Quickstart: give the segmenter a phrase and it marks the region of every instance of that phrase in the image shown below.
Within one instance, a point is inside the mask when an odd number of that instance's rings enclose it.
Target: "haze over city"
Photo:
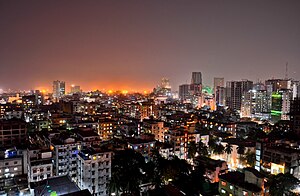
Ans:
[[[169,78],[173,89],[177,90],[179,84],[190,82],[190,72],[195,71],[202,71],[204,84],[212,84],[213,77],[223,77],[227,80],[251,79],[255,81],[271,78],[283,78],[285,74],[285,65],[288,61],[288,76],[299,80],[300,65],[300,22],[299,1],[241,1],[135,1],[68,1],[62,1],[0,1],[0,8],[0,89],[26,89],[45,88],[51,90],[52,80],[65,80],[68,86],[74,83],[80,85],[84,90],[101,89],[114,89],[149,90],[159,83],[160,78],[165,77]]]

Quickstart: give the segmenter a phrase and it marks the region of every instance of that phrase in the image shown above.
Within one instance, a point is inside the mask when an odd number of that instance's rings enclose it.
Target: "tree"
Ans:
[[[112,174],[110,184],[110,193],[114,193],[117,195],[121,192],[122,192],[126,195],[135,195],[140,192],[139,191],[139,186],[143,179],[143,170],[145,166],[145,160],[143,156],[139,153],[132,150],[123,150],[125,151],[120,151],[116,153],[112,161]]]
[[[219,155],[222,154],[223,154],[224,150],[224,146],[221,144],[217,144],[213,150],[214,153]]]
[[[239,162],[241,163],[242,156],[245,152],[245,146],[238,146],[237,148],[237,152],[239,155]]]
[[[250,166],[250,167],[254,167],[255,166],[256,156],[254,152],[247,152],[245,156],[247,164],[251,165]]]
[[[293,193],[292,194],[291,190],[295,189],[298,184],[299,184],[299,180],[292,175],[290,174],[281,174],[283,173],[276,175],[272,175],[269,180],[269,184],[270,186],[269,191],[271,196],[277,196],[288,195],[286,196],[293,195],[297,195]]]
[[[208,156],[208,148],[204,143],[200,141],[198,145],[198,154],[202,156]]]
[[[227,155],[227,162],[230,162],[228,160],[229,154],[231,154],[233,150],[233,148],[231,144],[227,143],[224,150]]]
[[[190,159],[194,159],[196,152],[197,152],[197,148],[195,142],[191,142],[189,147],[188,150],[188,156]]]

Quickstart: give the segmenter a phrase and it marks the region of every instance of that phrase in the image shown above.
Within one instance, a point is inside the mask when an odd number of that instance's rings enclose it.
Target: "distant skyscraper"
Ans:
[[[215,77],[214,80],[214,84],[213,88],[214,98],[216,105],[223,106],[225,105],[225,93],[224,82],[224,78],[219,78]]]
[[[200,72],[192,72],[192,75],[191,84],[202,84],[202,73]]]
[[[64,81],[60,81],[56,80],[58,81],[53,81],[53,98],[61,98],[64,94],[65,96],[65,83]]]
[[[190,94],[189,93],[190,85],[188,84],[183,84],[179,86],[179,98],[182,100],[188,99]]]
[[[214,93],[215,91],[216,93],[217,87],[224,87],[224,78],[219,78],[215,77],[214,80]]]
[[[232,109],[236,110],[240,110],[241,108],[241,106],[242,96],[247,92],[253,88],[253,82],[248,80],[243,80],[241,81],[228,81],[226,84],[226,106],[227,106]]]
[[[78,93],[82,92],[81,91],[80,86],[76,85],[71,85],[71,94]]]
[[[266,86],[271,86],[272,88],[272,92],[277,92],[278,90],[285,89],[290,89],[292,88],[291,84],[292,86],[292,81],[288,79],[268,79],[270,80],[266,80],[265,83]]]
[[[192,95],[200,96],[202,92],[202,76],[201,72],[192,72],[192,76],[190,88],[190,91]]]
[[[226,93],[225,89],[226,91],[225,87],[217,86],[215,93],[215,99],[216,105],[221,106],[225,106],[225,96],[226,95],[225,91]]]

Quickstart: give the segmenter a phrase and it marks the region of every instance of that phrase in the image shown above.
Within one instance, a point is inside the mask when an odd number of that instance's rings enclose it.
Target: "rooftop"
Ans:
[[[229,172],[225,174],[219,176],[220,179],[228,182],[232,184],[240,187],[245,189],[256,193],[261,191],[261,188],[253,184],[251,184],[247,182],[245,182],[245,174],[240,172],[234,171],[236,172]]]

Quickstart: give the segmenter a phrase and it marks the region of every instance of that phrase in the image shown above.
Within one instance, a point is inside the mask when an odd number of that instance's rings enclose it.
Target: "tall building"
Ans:
[[[202,73],[200,72],[192,72],[192,75],[191,84],[202,84]]]
[[[27,131],[26,122],[22,120],[18,119],[2,120],[1,118],[0,123],[0,146],[4,147],[5,146],[9,146],[20,143],[24,143],[26,141]]]
[[[293,130],[298,134],[296,135],[300,135],[300,98],[295,98],[295,99],[291,101],[290,114],[292,116],[290,116],[292,124],[292,126]]]
[[[63,81],[56,80],[58,81],[53,81],[53,98],[57,98],[58,99],[65,95],[65,82]]]
[[[201,95],[202,91],[202,76],[201,72],[192,72],[192,76],[190,88],[190,91],[192,95],[197,95],[197,96]]]
[[[225,106],[226,91],[225,87],[217,86],[215,93],[215,101],[217,106]]]
[[[80,93],[81,91],[80,86],[76,85],[71,85],[71,94]]]
[[[188,84],[183,84],[179,86],[179,97],[181,100],[185,100],[188,99],[190,94],[189,95],[190,85]]]
[[[266,80],[265,83],[266,86],[270,86],[272,88],[272,92],[275,92],[282,89],[291,89],[292,82],[290,81],[292,80],[286,79],[268,79],[270,80]]]
[[[234,110],[240,110],[241,108],[242,97],[245,92],[247,92],[253,88],[253,82],[248,80],[243,80],[241,81],[228,81],[226,84],[226,106]]]
[[[290,103],[292,99],[292,92],[289,90],[280,90],[280,91],[272,93],[272,110],[271,108],[272,121],[277,122],[275,121],[282,120],[290,120],[289,114],[290,112]]]
[[[215,91],[216,93],[217,87],[224,87],[224,78],[219,78],[215,77],[214,80],[214,93]]]
[[[77,173],[78,178],[77,183],[78,187],[82,190],[87,189],[94,195],[104,196],[109,195],[109,181],[111,177],[111,167],[112,151],[106,150],[99,148],[89,148],[86,150],[84,150],[78,154],[77,163],[78,166]]]
[[[269,118],[269,115],[271,111],[271,98],[268,94],[266,90],[250,90],[243,95],[242,98],[241,117],[252,117]]]

